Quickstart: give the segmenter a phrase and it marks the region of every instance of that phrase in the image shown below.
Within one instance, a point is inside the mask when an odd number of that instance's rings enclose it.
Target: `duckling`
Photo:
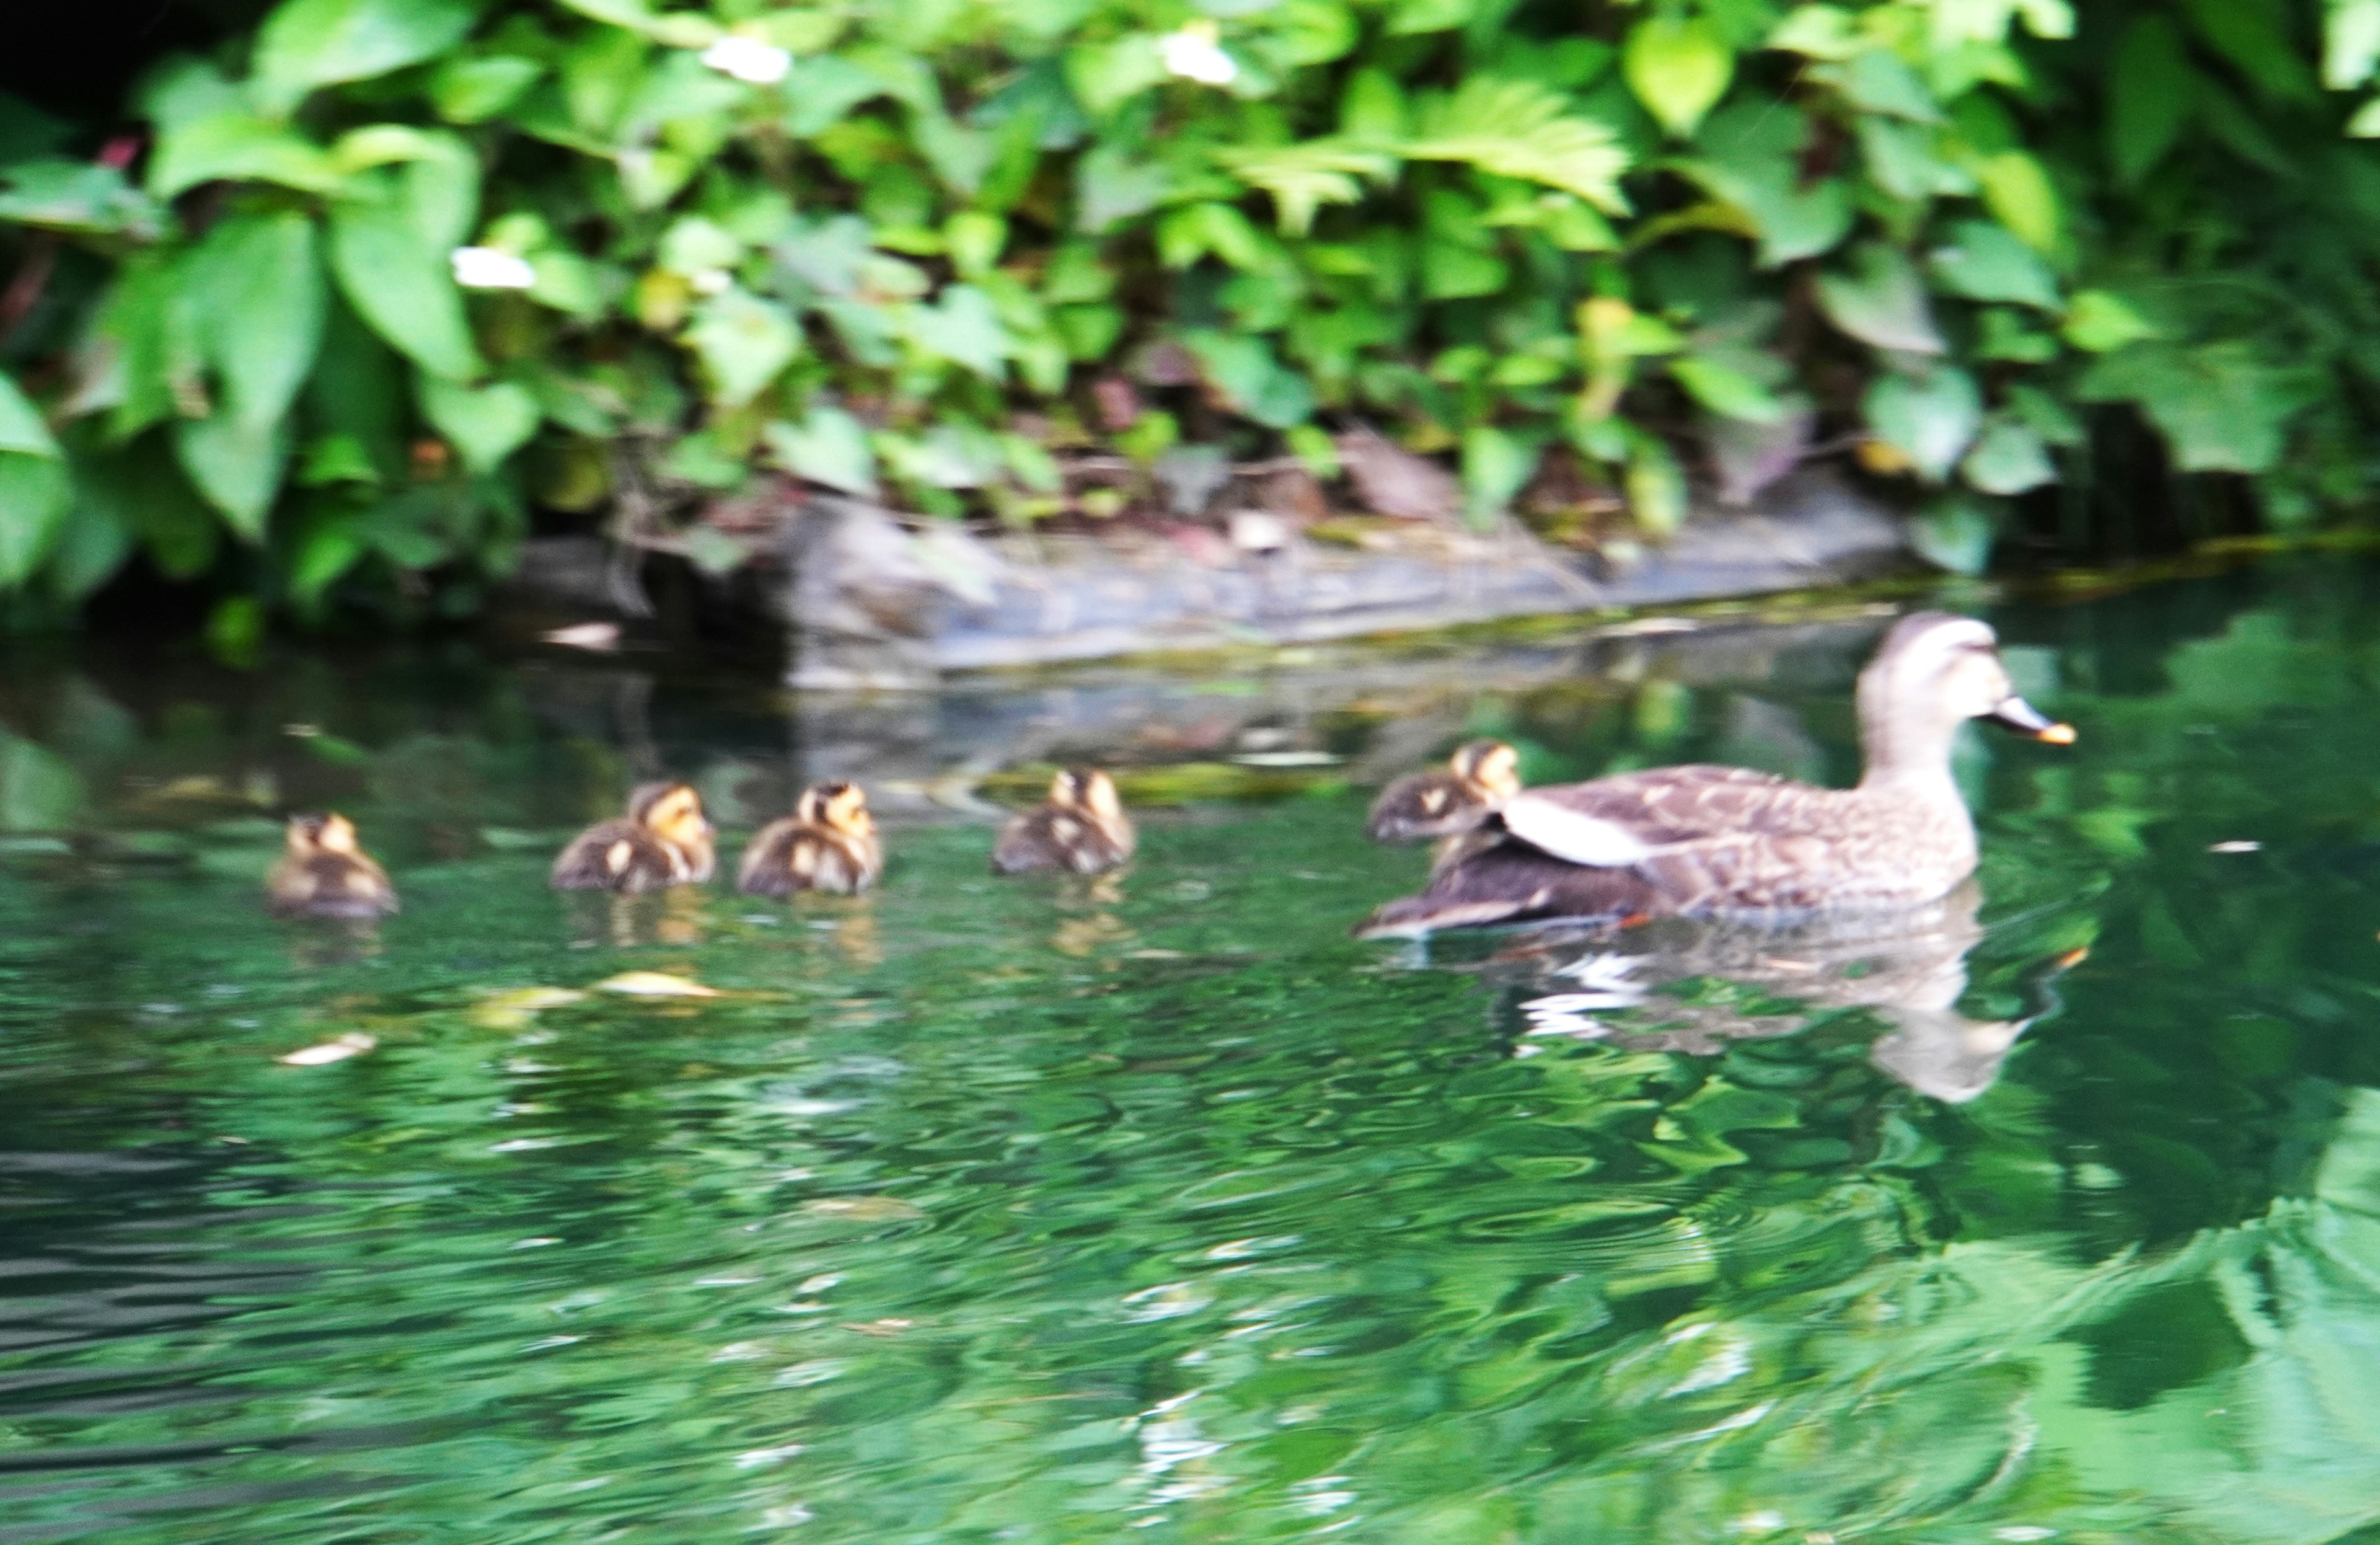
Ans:
[[[1454,752],[1447,768],[1413,772],[1392,782],[1371,806],[1366,833],[1374,842],[1401,843],[1451,836],[1473,830],[1522,789],[1514,748],[1500,742],[1482,738],[1467,743]]]
[[[1010,874],[1053,869],[1091,875],[1130,859],[1136,847],[1136,831],[1123,808],[1115,785],[1106,772],[1093,769],[1067,769],[1054,775],[1047,802],[1014,816],[1001,830],[991,859],[994,873]]]
[[[854,895],[870,887],[882,873],[885,854],[863,791],[857,785],[834,781],[811,786],[799,797],[794,814],[765,826],[747,848],[739,869],[738,888],[742,893],[782,898],[804,890]]]
[[[675,884],[708,882],[716,869],[712,833],[697,790],[685,783],[663,781],[643,785],[631,795],[625,818],[601,821],[582,833],[565,847],[552,867],[550,882],[556,890],[606,890],[634,894]]]
[[[269,909],[279,918],[309,917],[357,920],[372,919],[399,910],[398,895],[384,870],[360,847],[353,823],[340,813],[294,816],[286,824],[285,852],[265,881]]]
[[[1938,613],[1915,613],[1893,626],[1859,678],[1856,696],[1865,771],[1852,790],[1824,789],[1739,767],[1689,766],[1650,770],[1516,794],[1463,853],[1436,871],[1426,893],[1384,905],[1356,931],[1365,937],[1415,936],[1438,930],[1555,918],[1629,919],[1667,916],[1772,918],[1839,909],[1881,909],[1926,904],[1947,894],[1974,870],[1978,851],[1972,818],[1949,770],[1952,740],[1964,720],[1986,718],[2048,744],[2071,744],[2073,729],[2049,720],[2016,694],[1986,624]]]

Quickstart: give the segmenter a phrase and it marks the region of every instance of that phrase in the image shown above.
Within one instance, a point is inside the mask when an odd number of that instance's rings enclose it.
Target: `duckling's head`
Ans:
[[[713,832],[706,818],[698,793],[690,785],[666,781],[646,784],[636,790],[628,803],[628,817],[665,842],[689,851],[708,842]]]
[[[1903,617],[1888,630],[1874,658],[1861,675],[1857,693],[1860,714],[1872,761],[1927,754],[1937,745],[1946,755],[1950,733],[1965,719],[1988,719],[2018,732],[2052,744],[2070,744],[2075,736],[2071,727],[2050,720],[2018,695],[1999,654],[1995,632],[1980,620],[1926,611]]]
[[[1053,777],[1049,800],[1058,808],[1078,809],[1102,822],[1112,822],[1121,818],[1123,809],[1118,791],[1111,776],[1099,769],[1077,768],[1062,770]]]
[[[859,785],[843,781],[815,785],[805,790],[796,805],[795,815],[802,821],[854,837],[871,837],[877,827],[868,808],[865,794]]]
[[[287,823],[285,831],[285,848],[292,857],[305,860],[325,854],[351,858],[357,855],[360,847],[353,823],[336,812],[294,816]]]
[[[1513,748],[1499,741],[1485,739],[1471,741],[1456,750],[1450,763],[1456,776],[1496,799],[1508,799],[1521,791],[1522,784],[1517,768],[1517,754]]]

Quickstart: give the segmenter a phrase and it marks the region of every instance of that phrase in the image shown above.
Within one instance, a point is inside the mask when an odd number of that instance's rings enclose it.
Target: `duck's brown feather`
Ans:
[[[268,907],[277,918],[311,917],[354,920],[373,918],[400,910],[395,888],[380,866],[366,857],[321,852],[305,858],[288,857],[277,863],[267,878]]]
[[[1012,816],[996,839],[991,866],[998,874],[1012,874],[1046,870],[1062,870],[1084,874],[1101,872],[1131,858],[1136,842],[1129,821],[1119,821],[1113,829],[1083,812],[1046,804]]]
[[[690,855],[634,821],[616,819],[598,823],[577,836],[558,856],[550,877],[552,887],[560,890],[604,890],[635,894],[680,883],[699,883],[710,880],[713,867],[707,855]]]
[[[881,844],[874,835],[844,832],[786,816],[763,828],[747,846],[739,868],[738,888],[742,893],[781,898],[803,890],[852,895],[867,889],[880,877],[884,863]]]

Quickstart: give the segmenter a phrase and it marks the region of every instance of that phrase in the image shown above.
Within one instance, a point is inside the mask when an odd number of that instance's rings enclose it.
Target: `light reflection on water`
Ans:
[[[20,671],[0,703],[0,1541],[1095,1539],[1486,1540],[1921,1539],[2336,1540],[2380,1517],[2380,1057],[2368,1032],[2380,987],[2380,642],[2362,570],[2270,572],[2001,619],[2034,691],[2083,728],[2071,753],[1977,740],[1963,771],[1985,809],[1981,889],[1886,940],[1656,930],[1624,938],[1357,944],[1344,931],[1424,860],[1362,843],[1360,790],[1151,811],[1136,864],[1107,882],[993,882],[983,817],[953,813],[948,771],[1081,752],[1226,764],[1235,736],[1335,753],[1369,777],[1480,732],[1514,737],[1537,779],[1705,756],[1844,779],[1859,626],[1708,652],[1500,660],[1400,680],[1358,669],[1177,697],[1036,689],[796,712],[718,683],[500,670],[455,658],[292,667],[260,680]],[[694,774],[732,833],[781,809],[797,772],[865,772],[885,791],[896,863],[876,896],[762,908],[716,890],[618,906],[542,889],[552,844],[661,766]],[[346,809],[405,887],[407,912],[375,931],[277,929],[252,901],[283,803]],[[721,990],[701,1000],[600,991],[625,971],[669,972]],[[309,1067],[278,1059],[349,1035],[371,1050]]]

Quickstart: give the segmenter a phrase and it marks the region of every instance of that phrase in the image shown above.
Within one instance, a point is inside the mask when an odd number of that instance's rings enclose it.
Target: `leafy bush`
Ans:
[[[0,584],[68,608],[140,551],[168,577],[218,576],[310,611],[339,585],[402,590],[504,568],[537,509],[609,517],[613,533],[732,564],[735,538],[687,515],[766,468],[926,511],[1029,519],[1067,506],[1060,458],[1096,446],[1147,463],[1183,439],[1330,463],[1329,426],[1363,419],[1458,457],[1474,513],[1502,508],[1557,447],[1624,490],[1636,522],[1657,535],[1682,519],[1690,477],[1740,500],[1829,442],[1925,502],[1922,542],[1951,566],[1981,566],[2010,497],[2089,477],[2092,425],[2137,414],[2180,472],[2249,475],[2270,520],[2293,526],[2367,497],[2380,218],[2379,111],[2345,101],[2380,59],[2380,0],[2247,1],[1894,0],[1789,6],[1765,0],[1581,6],[1571,0],[950,0],[654,10],[643,0],[285,0],[252,39],[156,69],[132,106],[152,138],[79,146],[30,114],[0,114],[0,219],[18,260],[0,395]]]

